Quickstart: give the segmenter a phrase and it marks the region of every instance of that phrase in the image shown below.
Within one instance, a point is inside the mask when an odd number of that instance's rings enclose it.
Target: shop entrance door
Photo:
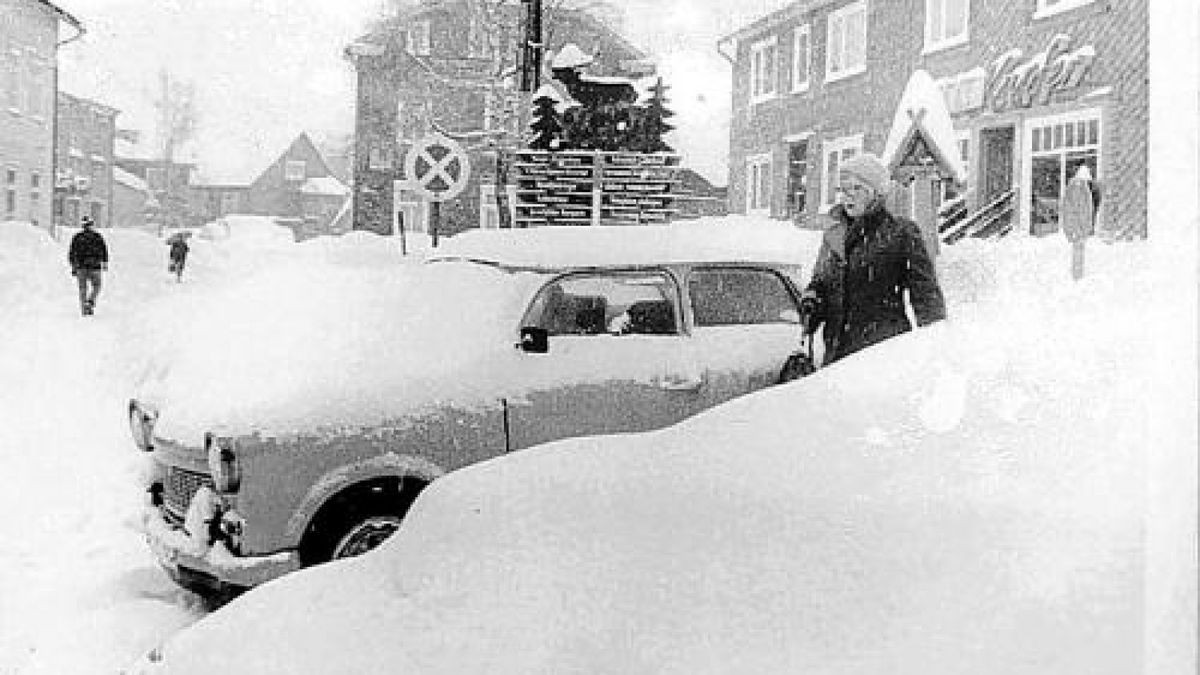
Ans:
[[[1015,130],[1013,126],[982,129],[980,135],[982,150],[981,154],[982,162],[981,170],[982,180],[982,205],[986,205],[1005,192],[1011,189],[1014,184],[1014,162]]]

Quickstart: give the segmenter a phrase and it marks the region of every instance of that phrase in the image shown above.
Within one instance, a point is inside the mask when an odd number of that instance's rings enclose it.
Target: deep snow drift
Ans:
[[[364,234],[264,249],[196,240],[182,285],[166,274],[166,246],[147,234],[105,231],[114,258],[94,318],[80,318],[64,245],[25,224],[0,224],[0,411],[0,466],[14,485],[0,496],[6,517],[0,529],[0,662],[5,673],[109,673],[204,613],[192,596],[176,589],[156,567],[133,527],[141,465],[125,425],[125,402],[164,350],[183,349],[195,339],[202,348],[204,335],[178,331],[199,317],[213,316],[213,331],[257,318],[229,314],[233,298],[295,302],[293,281],[312,293],[352,289],[369,289],[381,278],[414,263],[400,256],[395,242]],[[955,330],[972,348],[940,359],[924,353],[921,339],[885,347],[890,359],[923,359],[934,366],[919,373],[925,380],[909,421],[920,434],[959,433],[986,402],[995,425],[1036,409],[1039,398],[1080,400],[1081,423],[1111,413],[1111,402],[1130,398],[1116,388],[1136,386],[1150,408],[1194,410],[1195,398],[1181,397],[1163,384],[1195,384],[1195,233],[1165,233],[1152,244],[1090,245],[1087,277],[1079,283],[1070,282],[1068,245],[1060,238],[965,243],[946,248],[938,263]],[[291,334],[304,320],[303,307],[271,314],[273,331],[244,328],[253,339],[278,339],[302,361],[305,345],[321,339],[353,341],[338,336]],[[1036,388],[995,388],[986,400],[970,396],[975,378],[1005,372],[998,365],[1025,358],[1041,377]],[[1131,361],[1094,363],[1076,358],[1063,334],[1119,344]],[[846,443],[904,444],[910,429],[882,423],[858,427]],[[840,396],[856,401],[872,378],[870,359],[863,359],[855,376],[848,362]],[[1095,368],[1112,368],[1111,389],[1079,390],[1070,383],[1090,381]],[[1185,430],[1158,428],[1145,431],[1158,444],[1178,442]],[[1038,588],[1038,560],[1030,559],[1028,582]],[[1101,505],[1088,521],[1101,520],[1115,504]],[[699,422],[692,431],[698,439],[711,433]],[[366,334],[364,326],[348,326],[347,335]],[[783,394],[771,392],[760,401],[778,401]],[[1015,345],[1006,344],[1009,332],[1021,337]],[[204,373],[196,372],[195,386],[204,386]],[[1138,367],[1150,369],[1150,378],[1137,375]]]

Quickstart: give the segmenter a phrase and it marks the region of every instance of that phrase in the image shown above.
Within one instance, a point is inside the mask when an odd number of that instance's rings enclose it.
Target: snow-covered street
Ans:
[[[366,277],[404,262],[391,241],[368,234],[314,241],[284,249],[241,251],[198,240],[193,264],[181,285],[168,278],[165,269],[166,248],[156,238],[140,233],[105,231],[114,257],[94,318],[79,317],[74,284],[66,269],[64,244],[25,224],[0,224],[0,310],[6,318],[0,329],[0,400],[0,465],[11,486],[0,495],[4,516],[0,537],[0,673],[85,673],[114,671],[206,613],[196,597],[177,588],[157,566],[142,540],[136,522],[143,457],[135,451],[125,422],[127,401],[164,338],[187,342],[168,325],[222,294],[271,278],[270,270],[293,262],[318,260]],[[949,249],[938,263],[955,321],[999,315],[1017,327],[1062,308],[1085,318],[1103,313],[1114,321],[1170,320],[1175,316],[1170,299],[1144,309],[1128,306],[1128,298],[1140,297],[1174,274],[1147,264],[1154,258],[1146,244],[1094,245],[1092,255],[1093,275],[1075,286],[1068,281],[1064,243],[1057,239],[967,244]],[[952,372],[945,373],[949,387],[935,386],[947,399],[929,401],[922,413],[928,428],[952,427],[957,419]],[[1052,344],[1046,354],[1063,368],[1088,368],[1056,357]],[[1168,247],[1167,263],[1181,264],[1182,247]],[[1158,355],[1188,364],[1188,353]],[[1172,430],[1158,430],[1165,440],[1173,440]]]

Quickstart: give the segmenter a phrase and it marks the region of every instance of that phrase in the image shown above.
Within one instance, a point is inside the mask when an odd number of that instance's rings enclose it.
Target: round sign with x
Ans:
[[[414,142],[405,159],[405,175],[410,179],[415,190],[432,201],[445,201],[455,198],[466,186],[470,172],[470,163],[466,154],[458,143],[444,135],[435,133],[423,137]]]

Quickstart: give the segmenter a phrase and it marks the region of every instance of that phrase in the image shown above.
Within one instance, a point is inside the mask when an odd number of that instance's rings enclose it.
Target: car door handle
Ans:
[[[658,385],[661,389],[669,391],[696,391],[703,385],[703,379],[696,377],[669,376],[658,379]]]

